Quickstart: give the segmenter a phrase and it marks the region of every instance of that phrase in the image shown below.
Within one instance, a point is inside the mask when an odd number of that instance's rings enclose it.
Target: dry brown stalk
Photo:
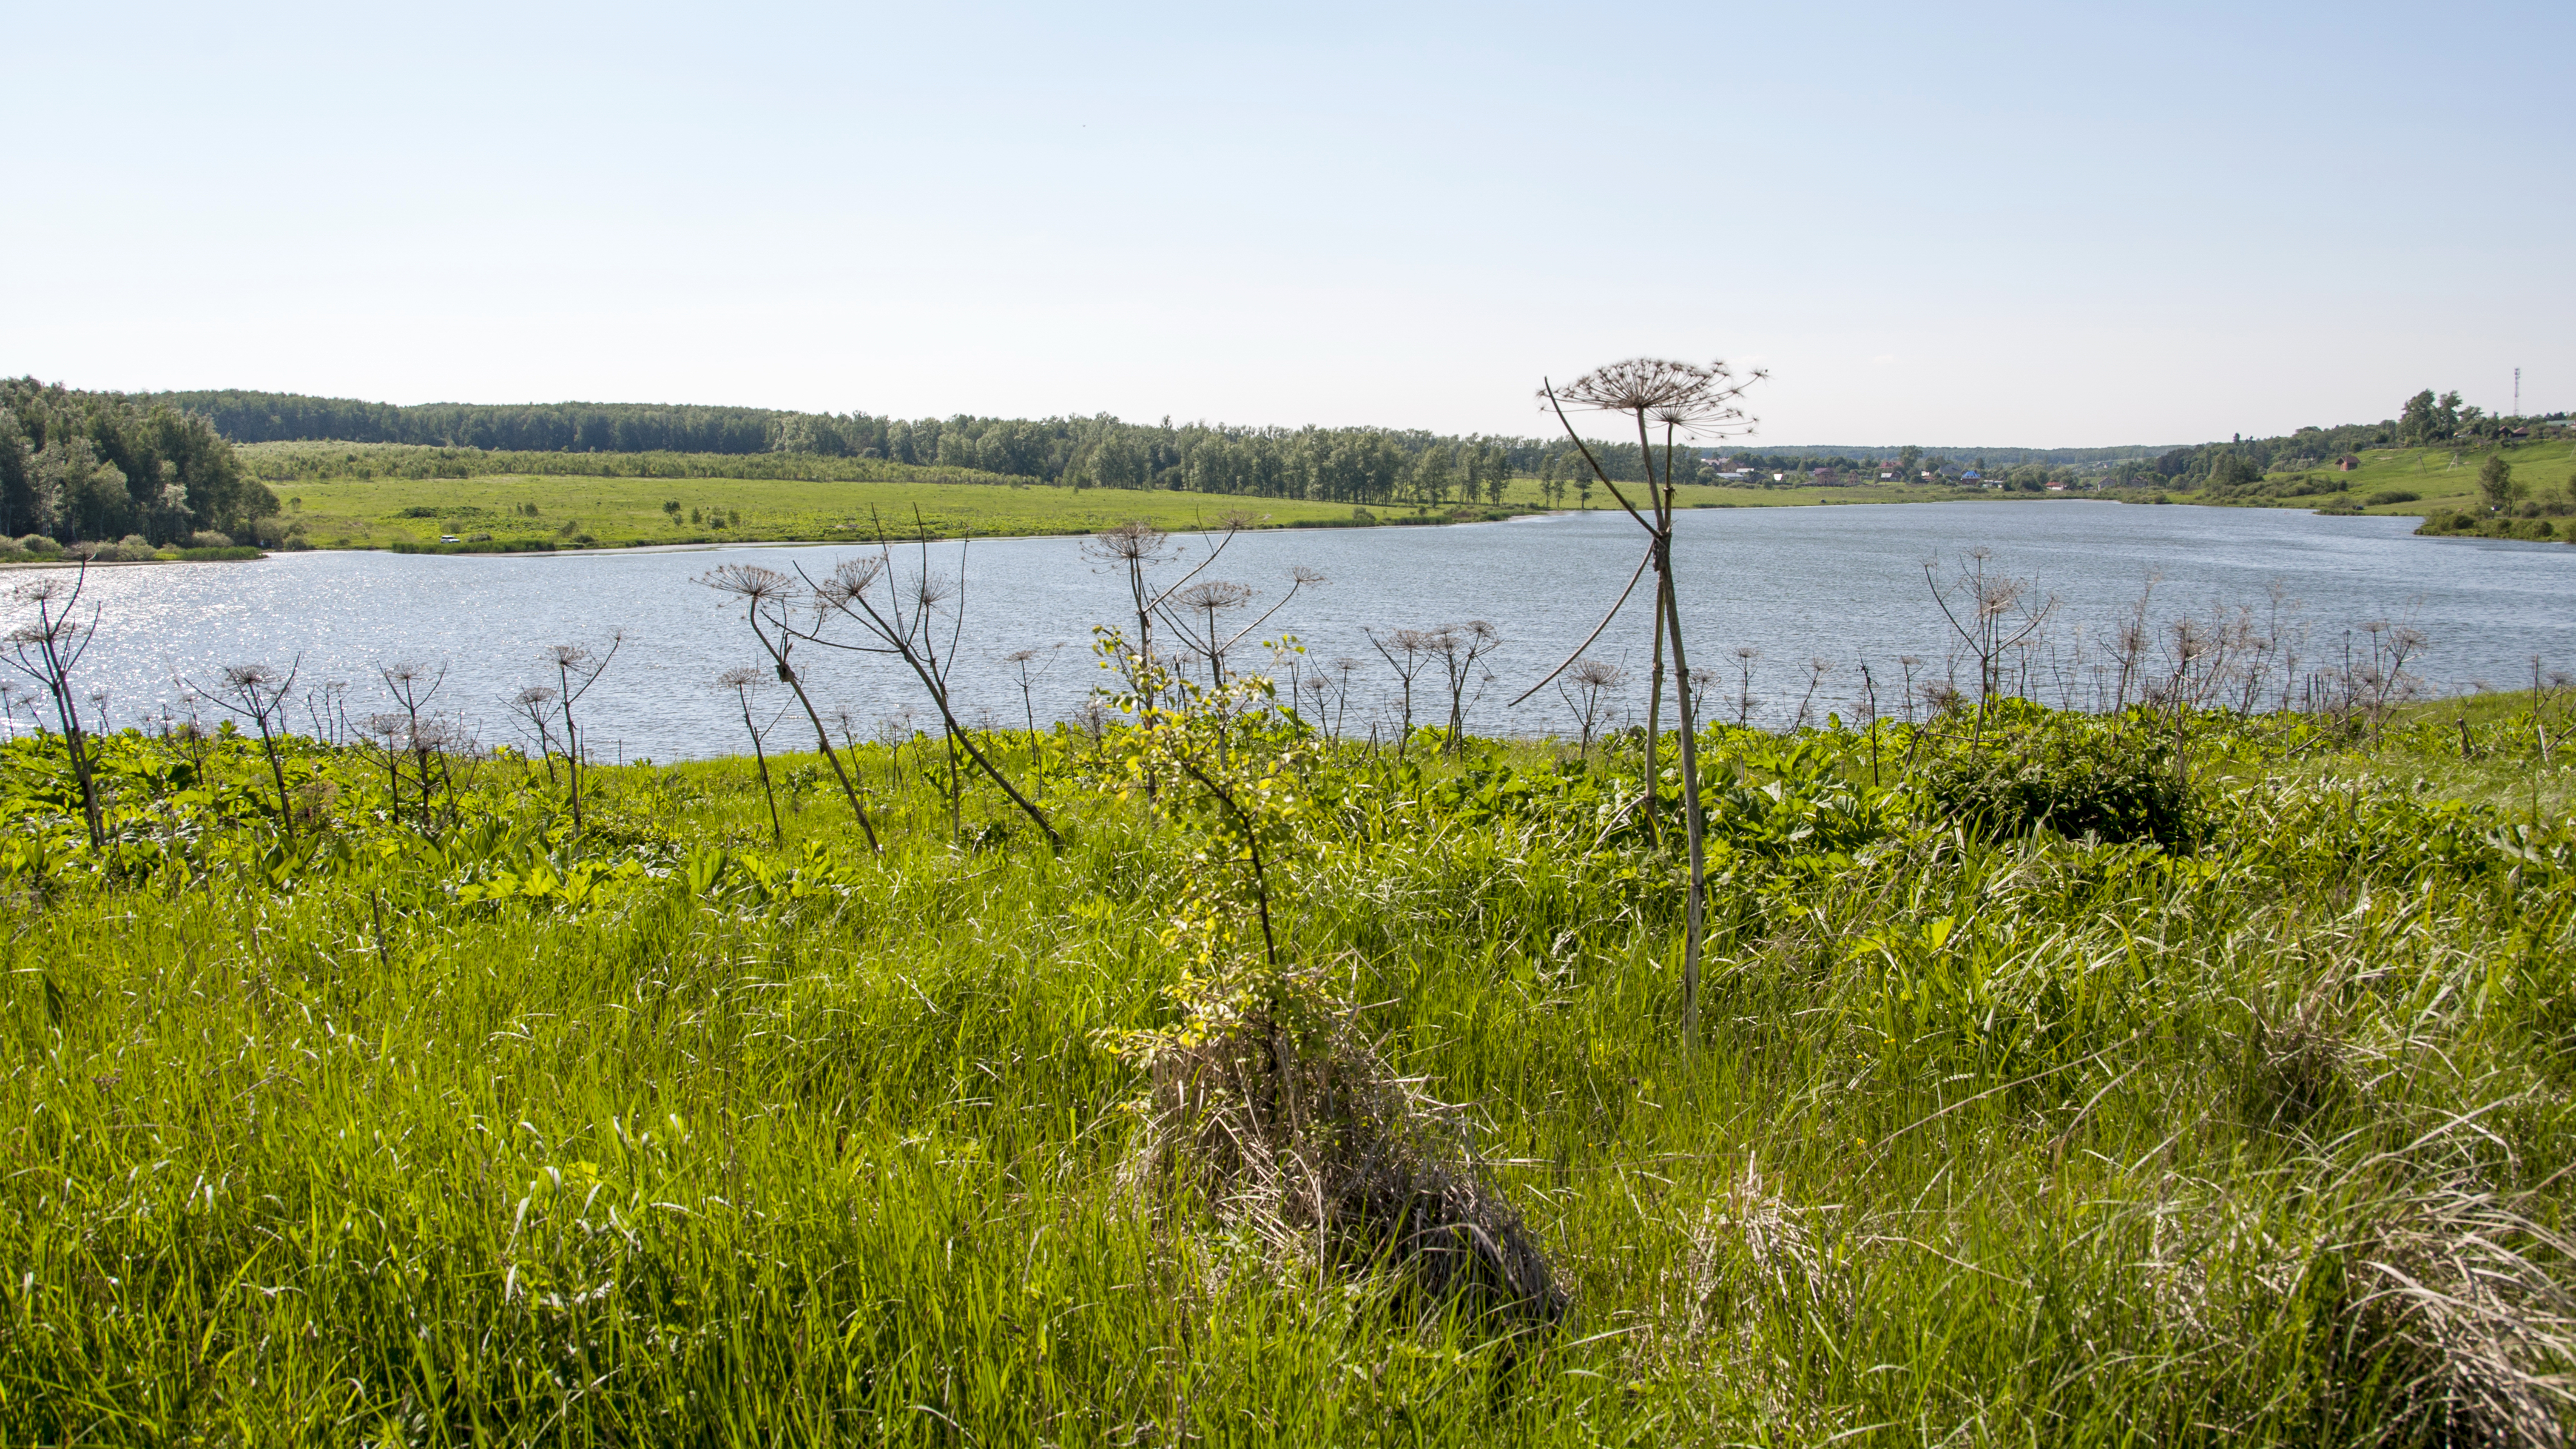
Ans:
[[[1739,380],[1723,361],[1704,366],[1662,359],[1636,358],[1595,369],[1560,389],[1544,381],[1539,393],[1602,484],[1649,536],[1649,558],[1658,578],[1646,748],[1647,807],[1652,818],[1666,642],[1671,644],[1674,671],[1686,684],[1678,693],[1679,748],[1689,871],[1682,993],[1683,1034],[1686,1051],[1696,1043],[1699,974],[1706,914],[1705,812],[1698,787],[1696,721],[1672,559],[1675,508],[1674,453],[1679,436],[1709,437],[1750,431],[1756,422],[1740,406],[1746,390],[1768,374],[1756,368]],[[1567,406],[1627,416],[1635,425],[1645,479],[1645,512],[1632,502],[1566,416]],[[1663,457],[1659,479],[1650,427],[1663,429]]]

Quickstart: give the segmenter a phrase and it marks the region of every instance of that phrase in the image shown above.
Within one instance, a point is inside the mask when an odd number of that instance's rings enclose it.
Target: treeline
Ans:
[[[290,442],[246,445],[237,451],[243,467],[252,477],[274,483],[334,479],[428,479],[512,475],[682,479],[708,478],[862,482],[879,481],[999,483],[1016,482],[973,470],[914,467],[881,460],[787,453],[740,455],[654,451],[629,453],[500,451],[420,445]]]
[[[1972,486],[1998,482],[2007,487],[2043,491],[2049,482],[2098,481],[2101,464],[2069,461],[2014,461],[2018,457],[2034,456],[2040,449],[1956,456],[1909,445],[1894,449],[1828,453],[1810,449],[1790,449],[1767,452],[1740,451],[1713,456],[1707,465],[1721,476],[1750,472],[1752,485],[1766,488],[1864,485],[1884,481],[1951,486]],[[2060,452],[2104,452],[2112,450],[2053,450]]]
[[[825,459],[883,463],[1077,487],[1163,489],[1367,504],[1498,500],[1510,477],[1575,480],[1588,471],[1574,445],[1563,439],[1441,435],[1419,430],[1128,423],[1107,415],[1030,420],[967,416],[907,420],[870,414],[576,403],[522,406],[436,404],[413,407],[268,393],[198,392],[153,394],[150,401],[200,410],[235,442],[332,441],[441,450],[440,460],[404,459],[399,469],[453,466],[479,472],[558,472],[631,476],[874,477],[868,470],[768,472],[750,459]],[[1592,450],[1613,478],[1642,482],[1644,469],[1637,444],[1595,444]],[[577,455],[653,456],[633,471],[568,461]],[[1706,480],[1698,449],[1682,445],[1675,454],[1682,482]],[[302,469],[328,455],[278,455],[277,465]],[[681,461],[681,453],[745,459],[719,466]],[[467,463],[466,449],[510,460]],[[567,460],[550,466],[533,461],[547,453]]]
[[[682,478],[724,476],[862,481],[919,475],[914,469],[961,481],[1027,480],[1077,488],[1158,489],[1369,505],[1499,501],[1510,478],[1537,478],[1549,498],[1586,485],[1591,472],[1574,443],[1560,438],[1444,435],[1408,429],[1139,424],[1104,415],[1026,420],[962,415],[908,420],[873,414],[640,404],[398,405],[278,393],[210,391],[151,394],[81,406],[152,419],[207,482],[187,478],[186,511],[190,519],[258,517],[259,496],[235,505],[207,437],[181,448],[175,440],[200,416],[223,438],[244,444],[335,443],[339,448],[263,447],[253,462],[259,476],[279,480],[328,476],[460,476],[495,473]],[[1749,452],[1684,446],[1676,454],[1679,482],[1710,482],[1721,468],[1799,484],[1872,481],[1891,468],[1910,481],[2051,481],[2188,490],[2239,487],[2268,473],[2323,465],[2360,447],[2502,437],[2510,423],[2427,389],[2387,420],[2155,451],[2138,448],[1775,447]],[[176,527],[176,512],[152,524],[153,481],[114,458],[130,507],[66,453],[48,462],[53,513],[70,529]],[[1642,482],[1646,467],[1636,443],[1591,443],[1593,455],[1620,482]],[[8,507],[35,506],[32,486],[12,494]],[[29,467],[7,462],[13,489]],[[51,390],[59,398],[108,398]]]
[[[279,508],[274,494],[242,469],[233,446],[204,416],[170,404],[109,393],[75,391],[29,378],[0,379],[0,537],[45,536],[66,544],[140,537],[154,545],[187,541],[201,531],[256,537]]]
[[[221,390],[166,392],[139,396],[144,404],[162,403],[207,416],[222,435],[238,443],[324,440],[511,451],[759,453],[777,450],[782,420],[797,416],[768,409],[677,405],[564,403],[501,406],[441,403],[410,406],[280,393]]]
[[[1752,465],[1777,471],[1824,466],[1849,469],[1892,463],[1905,454],[1940,456],[1983,471],[2007,469],[2025,465],[2081,467],[2152,456],[2165,449],[2158,445],[2129,445],[2101,447],[2036,448],[2020,446],[1956,446],[1936,448],[1919,445],[1775,445],[1760,454],[1738,453]]]
[[[2225,489],[2260,480],[2266,473],[2326,466],[2363,448],[2390,445],[2394,439],[2392,422],[2346,424],[2331,428],[2305,427],[2286,435],[2170,449],[2150,459],[2130,460],[2112,467],[2107,481],[2117,485],[2169,487],[2184,490],[2214,487]]]

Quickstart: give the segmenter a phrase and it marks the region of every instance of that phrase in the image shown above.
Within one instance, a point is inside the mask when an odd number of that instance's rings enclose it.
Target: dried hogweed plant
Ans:
[[[1560,388],[1544,380],[1538,395],[1574,442],[1587,467],[1647,535],[1645,557],[1590,637],[1513,703],[1526,699],[1580,657],[1607,627],[1647,569],[1655,572],[1653,643],[1645,746],[1647,822],[1652,830],[1666,647],[1671,649],[1673,671],[1687,682],[1690,676],[1673,564],[1676,448],[1680,439],[1748,433],[1757,423],[1740,405],[1747,390],[1768,375],[1759,368],[1739,377],[1722,361],[1705,365],[1640,357],[1598,368]],[[1692,691],[1685,686],[1678,694],[1678,746],[1689,869],[1682,993],[1683,1034],[1686,1047],[1696,1041],[1699,978],[1707,894],[1704,806],[1698,788],[1696,722]],[[1569,408],[1624,416],[1635,427],[1644,479],[1642,506],[1630,498],[1566,415]],[[1655,430],[1661,431],[1661,469],[1657,468]]]
[[[700,577],[699,583],[742,600],[746,619],[760,646],[772,663],[777,681],[788,685],[815,732],[818,748],[833,772],[873,852],[882,848],[852,775],[833,745],[827,721],[807,690],[803,676],[790,664],[790,654],[799,637],[790,618],[790,609],[807,601],[808,593],[789,576],[762,566],[736,563],[721,566]]]
[[[0,660],[30,678],[52,700],[74,771],[92,847],[103,852],[106,838],[95,773],[95,747],[83,726],[73,694],[72,675],[96,635],[99,612],[95,603],[85,619],[78,609],[86,581],[86,560],[67,581],[56,573],[18,585],[11,593],[17,603],[34,606],[35,617],[11,629],[4,640],[8,651]],[[31,699],[30,715],[37,714]]]

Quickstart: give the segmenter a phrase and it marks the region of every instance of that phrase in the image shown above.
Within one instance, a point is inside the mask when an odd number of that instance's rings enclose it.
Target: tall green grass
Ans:
[[[2047,756],[2046,740],[2138,728],[2032,711],[1970,748],[1949,729],[1709,734],[1718,891],[1701,1041],[1678,1039],[1677,857],[1636,825],[1634,743],[1579,761],[1552,747],[1468,741],[1455,762],[1333,751],[1311,779],[1318,849],[1284,898],[1295,951],[1322,964],[1397,1068],[1468,1111],[1481,1168],[1517,1205],[1575,1293],[1573,1322],[1539,1344],[1262,1243],[1134,1174],[1140,1086],[1103,1034],[1171,1023],[1169,915],[1206,844],[1106,787],[1114,766],[1077,733],[1002,743],[1069,828],[1061,856],[971,792],[957,837],[930,753],[858,752],[889,851],[869,855],[827,775],[790,759],[780,844],[747,762],[595,769],[589,832],[571,833],[539,768],[507,758],[475,766],[429,828],[389,820],[375,767],[317,744],[294,745],[291,843],[255,742],[109,741],[115,840],[104,859],[82,846],[58,742],[0,747],[5,1082],[0,1082],[0,1442],[21,1443],[1719,1444],[2556,1442],[2567,1407],[2518,1375],[2562,1371],[2576,1036],[2576,891],[2556,716],[2527,699],[2457,727],[2447,715],[2351,735],[2305,720],[2190,721],[2192,843],[2064,838],[2036,814],[1962,813],[1939,780]],[[2539,802],[2455,779],[2493,769],[2547,777]]]

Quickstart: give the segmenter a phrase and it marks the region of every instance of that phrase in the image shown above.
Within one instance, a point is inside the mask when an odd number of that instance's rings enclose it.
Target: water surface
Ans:
[[[2528,682],[2532,657],[2576,669],[2576,548],[2411,536],[2414,519],[2054,501],[1689,511],[1678,520],[1677,559],[1694,663],[1723,668],[1731,715],[1739,648],[1751,648],[1756,719],[1785,723],[1805,696],[1812,659],[1829,662],[1812,707],[1855,710],[1864,659],[1886,710],[1913,655],[1917,678],[1951,669],[1957,647],[1925,584],[1923,563],[1989,548],[1992,568],[2036,580],[2036,594],[2057,596],[2058,676],[2040,694],[2063,689],[2079,626],[2091,661],[2152,578],[2157,617],[2280,600],[2311,664],[2338,658],[2348,633],[2371,621],[2402,621],[2429,639],[2419,670],[2442,691]],[[734,601],[692,582],[719,562],[746,560],[821,573],[851,548],[829,545],[508,557],[309,552],[249,563],[110,568],[90,576],[101,628],[81,678],[122,725],[184,700],[182,680],[211,684],[226,663],[299,664],[305,682],[344,681],[354,716],[382,707],[377,667],[403,659],[447,667],[438,701],[490,743],[517,742],[504,701],[524,684],[553,682],[540,662],[545,646],[627,635],[626,647],[584,706],[602,752],[676,759],[741,750],[742,725],[712,677],[729,666],[761,662]],[[1344,727],[1361,734],[1391,718],[1394,680],[1363,631],[1489,620],[1504,638],[1473,714],[1479,729],[1531,733],[1565,728],[1567,707],[1549,690],[1515,710],[1503,706],[1591,629],[1638,561],[1643,534],[1624,514],[1600,511],[1487,525],[1264,532],[1240,536],[1208,574],[1261,589],[1256,610],[1279,598],[1293,564],[1322,570],[1329,582],[1295,599],[1261,634],[1302,636],[1301,671],[1357,659]],[[1087,653],[1090,626],[1126,617],[1125,582],[1087,557],[1080,538],[931,544],[930,567],[966,578],[958,693],[976,717],[1016,725],[1025,715],[1009,652],[1043,650],[1030,700],[1040,722],[1074,714],[1101,676]],[[800,654],[819,697],[854,706],[866,720],[929,718],[913,679],[892,659]],[[1642,667],[1648,647],[1643,587],[1593,652]],[[1612,708],[1643,711],[1643,686],[1623,690]],[[1175,540],[1193,558],[1207,540]]]

